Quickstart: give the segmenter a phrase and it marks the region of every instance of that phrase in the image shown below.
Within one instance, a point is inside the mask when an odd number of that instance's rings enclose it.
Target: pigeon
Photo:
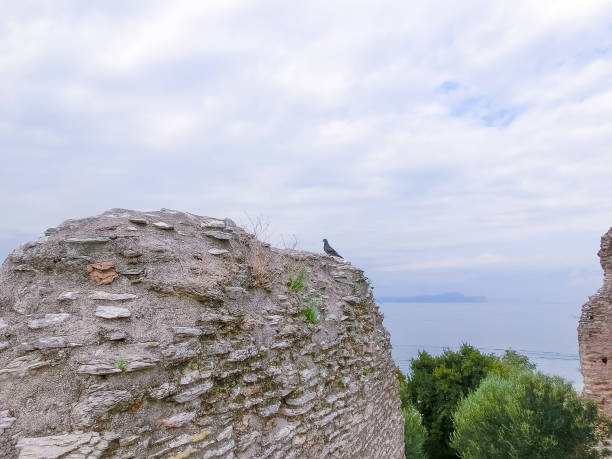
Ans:
[[[323,239],[324,249],[325,252],[329,255],[341,258],[344,258],[334,250],[329,244],[327,240],[328,239]]]

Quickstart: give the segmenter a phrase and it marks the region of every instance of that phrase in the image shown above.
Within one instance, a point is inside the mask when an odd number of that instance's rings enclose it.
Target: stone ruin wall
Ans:
[[[230,222],[166,210],[148,213],[114,209],[97,217],[68,221],[47,231],[45,237],[14,250],[4,263],[0,272],[0,457],[13,458],[214,458],[295,458],[314,457],[403,458],[403,424],[389,337],[363,272],[343,261],[324,255],[270,248]],[[309,300],[320,304],[321,323],[310,323],[300,312]],[[304,291],[296,292],[286,284],[303,266],[307,271]]]
[[[584,395],[596,401],[602,411],[612,417],[612,228],[601,238],[601,248],[598,253],[604,273],[604,279],[602,287],[595,293],[583,307],[578,329],[580,362],[581,370],[584,380]]]

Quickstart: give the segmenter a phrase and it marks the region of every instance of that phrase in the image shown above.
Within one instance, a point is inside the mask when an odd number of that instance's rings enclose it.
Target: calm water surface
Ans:
[[[559,375],[572,382],[580,390],[583,383],[579,368],[577,329],[581,305],[560,303],[536,303],[530,304],[489,302],[485,303],[378,303],[384,315],[384,324],[391,336],[393,358],[404,374],[409,371],[410,359],[417,356],[418,350],[425,350],[434,355],[441,354],[446,347],[456,351],[464,341],[487,353],[503,354],[504,349],[512,349],[527,356],[543,373]]]

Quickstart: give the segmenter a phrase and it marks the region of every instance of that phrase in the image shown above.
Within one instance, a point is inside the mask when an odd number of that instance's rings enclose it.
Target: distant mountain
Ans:
[[[484,296],[466,296],[458,292],[449,292],[440,294],[405,297],[385,297],[377,298],[377,301],[383,303],[483,303],[487,302],[487,298]]]

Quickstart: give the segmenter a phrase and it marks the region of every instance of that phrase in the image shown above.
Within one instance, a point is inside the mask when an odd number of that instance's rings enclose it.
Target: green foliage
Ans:
[[[477,390],[461,401],[454,415],[454,432],[450,443],[465,459],[504,458],[524,458],[528,457],[547,458],[597,458],[603,456],[594,447],[610,431],[609,422],[599,417],[595,403],[581,399],[569,383],[558,377],[553,377],[533,372],[532,368],[517,371],[508,378],[493,373],[484,380]]]
[[[305,282],[307,274],[307,270],[305,266],[302,266],[298,274],[294,277],[290,275],[287,282],[287,286],[296,293],[299,293],[305,289]]]
[[[408,385],[405,377],[398,369],[397,374],[399,382],[399,391],[404,421],[405,458],[423,459],[427,457],[424,452],[424,444],[427,437],[427,431],[422,423],[422,416],[410,401],[408,390]]]
[[[425,450],[431,458],[453,458],[457,457],[456,453],[449,444],[450,436],[453,430],[453,423],[452,416],[459,401],[471,391],[475,389],[491,370],[497,369],[501,372],[503,368],[499,358],[493,355],[484,355],[470,345],[463,344],[457,353],[447,349],[441,356],[433,357],[423,350],[411,363],[411,376],[405,381],[403,389],[400,379],[400,395],[403,405],[412,404],[421,414],[423,424],[428,434],[425,443]]]
[[[502,377],[507,378],[516,373],[522,371],[534,372],[536,369],[536,365],[529,360],[527,356],[520,354],[513,350],[506,350],[504,354],[501,358],[499,364],[493,369],[493,373],[497,374]]]
[[[312,324],[316,324],[320,323],[321,319],[321,315],[317,299],[314,297],[310,297],[306,299],[306,303],[305,308],[301,310],[301,314]]]
[[[427,432],[424,426],[422,425],[421,416],[417,409],[413,405],[402,406],[402,414],[404,418],[404,429],[405,457],[408,459],[424,459],[428,456],[425,455],[423,447],[427,436]]]
[[[127,364],[128,363],[126,359],[122,357],[121,356],[117,362],[117,366],[120,371],[122,371],[122,372],[126,370]]]

